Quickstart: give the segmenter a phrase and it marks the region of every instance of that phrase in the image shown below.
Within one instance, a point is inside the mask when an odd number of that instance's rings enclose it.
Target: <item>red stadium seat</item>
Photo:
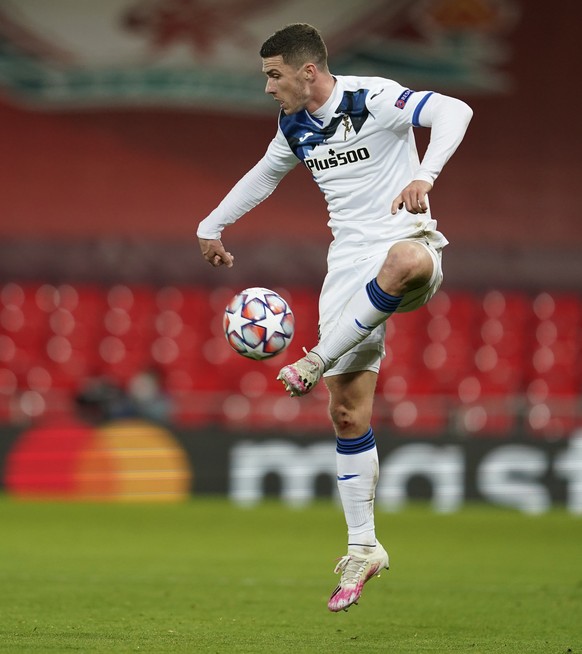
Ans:
[[[36,419],[49,414],[53,407],[66,406],[61,397],[73,397],[85,378],[104,373],[113,376],[118,383],[126,385],[135,373],[156,366],[176,400],[180,420],[200,424],[209,420],[256,427],[296,426],[330,430],[325,384],[299,402],[289,401],[276,377],[279,367],[302,356],[302,347],[312,348],[317,339],[318,291],[308,288],[276,289],[287,298],[296,318],[295,336],[287,351],[272,359],[258,362],[236,355],[224,338],[222,322],[225,305],[240,288],[176,285],[161,287],[118,284],[111,286],[7,282],[0,286],[0,418],[9,419],[14,396],[17,414]],[[582,298],[576,293],[543,292],[531,297],[526,292],[494,289],[483,293],[450,290],[438,292],[427,306],[413,312],[396,314],[387,321],[386,357],[378,377],[376,409],[380,423],[402,433],[436,435],[446,429],[457,429],[469,434],[502,436],[515,428],[515,416],[521,414],[528,433],[544,438],[565,438],[579,422],[578,400],[582,390]]]

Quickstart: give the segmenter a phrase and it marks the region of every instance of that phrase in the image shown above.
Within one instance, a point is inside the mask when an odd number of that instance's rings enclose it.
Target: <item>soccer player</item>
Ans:
[[[203,256],[211,265],[233,267],[234,257],[221,243],[222,231],[270,195],[287,172],[300,162],[307,168],[325,196],[333,239],[328,252],[328,269],[319,298],[319,342],[298,361],[281,369],[278,377],[292,396],[305,395],[323,378],[330,393],[330,415],[336,435],[338,487],[348,529],[347,554],[340,559],[334,571],[342,576],[327,605],[331,611],[342,611],[358,601],[365,583],[389,565],[388,554],[375,536],[374,502],[378,473],[378,459],[371,418],[377,376],[384,353],[385,323],[392,313],[410,311],[427,303],[442,283],[441,252],[447,242],[431,216],[428,195],[438,175],[463,138],[473,112],[463,101],[434,92],[414,91],[385,78],[332,75],[328,67],[326,46],[318,30],[307,24],[291,24],[276,32],[261,47],[262,68],[267,78],[265,91],[280,105],[278,129],[264,156],[233,188],[216,208],[199,224],[197,234]],[[419,160],[412,127],[430,127],[430,140],[423,158]]]

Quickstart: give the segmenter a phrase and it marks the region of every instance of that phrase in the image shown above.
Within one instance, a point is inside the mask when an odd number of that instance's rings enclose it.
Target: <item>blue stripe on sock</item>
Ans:
[[[376,309],[385,313],[394,313],[402,301],[402,296],[394,296],[384,292],[378,284],[377,280],[374,278],[365,286],[371,303]]]
[[[341,454],[350,455],[356,454],[367,451],[374,448],[376,445],[374,433],[371,427],[362,437],[354,439],[349,439],[337,438],[337,452]]]

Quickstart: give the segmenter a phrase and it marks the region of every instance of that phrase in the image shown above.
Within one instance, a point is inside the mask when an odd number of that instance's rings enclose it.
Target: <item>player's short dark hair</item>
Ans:
[[[265,41],[260,50],[261,58],[281,56],[284,63],[300,68],[304,63],[313,63],[321,70],[327,70],[327,48],[319,31],[311,25],[304,23],[293,23],[277,31]]]

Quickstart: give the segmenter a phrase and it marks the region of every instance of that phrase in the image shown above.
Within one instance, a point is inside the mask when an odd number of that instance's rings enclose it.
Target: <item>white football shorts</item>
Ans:
[[[321,338],[332,331],[344,307],[353,294],[377,276],[389,250],[397,241],[388,244],[386,249],[380,254],[359,259],[345,266],[335,268],[328,272],[324,280],[319,300],[319,329]],[[334,365],[323,374],[327,377],[344,373],[368,370],[379,372],[381,361],[385,355],[385,344],[386,324],[384,323],[373,330],[365,339],[336,361]],[[406,294],[398,308],[397,313],[412,311],[426,304],[439,289],[443,281],[442,262],[442,248],[434,248],[427,238],[411,239],[422,244],[428,251],[433,261],[433,273],[427,284]]]

